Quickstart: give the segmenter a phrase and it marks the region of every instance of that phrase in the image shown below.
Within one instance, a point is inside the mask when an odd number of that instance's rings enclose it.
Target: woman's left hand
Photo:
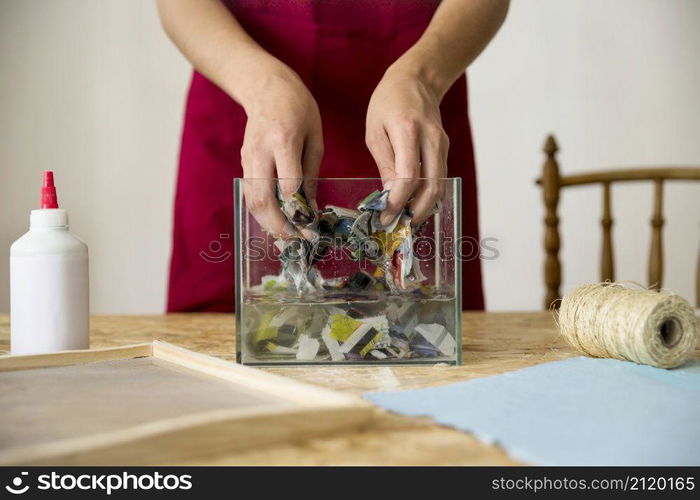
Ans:
[[[378,167],[385,189],[391,189],[387,205],[379,220],[384,224],[389,224],[407,205],[413,216],[413,224],[418,225],[424,221],[444,192],[444,178],[447,174],[447,157],[449,140],[442,126],[439,105],[442,98],[418,75],[395,66],[389,68],[375,90],[370,100],[366,120],[366,143]]]

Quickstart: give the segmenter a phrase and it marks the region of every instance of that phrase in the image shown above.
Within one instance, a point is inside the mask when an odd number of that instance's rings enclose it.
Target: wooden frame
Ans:
[[[601,281],[615,280],[612,234],[613,219],[611,207],[611,183],[616,182],[639,181],[650,181],[654,183],[654,203],[651,220],[652,234],[649,254],[648,277],[648,285],[657,289],[661,288],[663,280],[663,226],[665,221],[663,215],[663,183],[668,180],[700,181],[700,167],[660,167],[606,170],[564,176],[560,174],[559,164],[556,157],[559,147],[553,135],[548,135],[543,148],[545,160],[541,177],[536,181],[542,188],[546,214],[544,218],[545,227],[544,246],[545,251],[544,278],[546,289],[544,308],[558,307],[560,297],[561,273],[561,263],[559,257],[560,243],[558,208],[561,189],[565,187],[592,184],[601,184],[603,188],[603,202],[601,224],[602,228]],[[700,253],[699,251],[696,272],[696,305],[700,308]]]
[[[337,393],[183,349],[161,341],[114,348],[83,351],[68,351],[52,354],[0,357],[0,378],[4,372],[149,357],[173,363],[179,367],[250,389],[260,394],[277,398],[283,402],[283,406],[233,408],[176,416],[113,431],[0,450],[0,464],[25,465],[106,465],[113,464],[126,465],[176,463],[216,453],[234,452],[249,448],[325,435],[357,429],[371,421],[376,410],[358,397]]]

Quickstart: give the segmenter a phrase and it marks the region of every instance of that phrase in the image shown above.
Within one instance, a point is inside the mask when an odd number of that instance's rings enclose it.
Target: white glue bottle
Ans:
[[[68,216],[65,210],[59,209],[53,179],[53,172],[47,171],[44,175],[41,199],[41,209],[31,211],[29,231],[11,245],[10,268],[11,296],[11,355],[33,354],[89,348],[89,298],[88,249],[86,244],[69,232]]]

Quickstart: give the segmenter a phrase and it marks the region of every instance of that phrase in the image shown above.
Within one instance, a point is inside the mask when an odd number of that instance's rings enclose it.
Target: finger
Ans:
[[[318,212],[318,205],[316,200],[317,192],[317,186],[320,166],[324,151],[323,140],[321,130],[310,135],[307,139],[305,144],[301,161],[304,180],[304,190],[308,200],[314,210]]]
[[[253,216],[263,230],[277,238],[290,238],[296,236],[296,232],[292,224],[289,223],[280,210],[275,195],[275,179],[244,179],[244,195],[247,209]]]
[[[391,143],[387,134],[383,127],[376,130],[370,131],[369,127],[366,137],[366,144],[378,168],[384,189],[390,189],[392,181],[396,175],[394,165],[394,152],[392,148]]]
[[[387,201],[387,206],[380,218],[380,222],[385,225],[390,223],[404,208],[410,197],[415,189],[420,172],[420,154],[419,139],[416,126],[411,124],[398,128],[393,128],[388,131],[395,157],[395,176],[392,182],[390,194]]]
[[[261,155],[256,157],[255,163],[244,161],[244,176],[243,189],[246,208],[253,216],[264,230],[275,237],[282,238],[288,238],[296,235],[294,228],[282,213],[276,195],[276,180],[274,174],[274,165],[271,159],[265,161]]]
[[[421,175],[425,178],[416,190],[415,197],[409,205],[409,210],[413,213],[412,221],[414,225],[420,225],[428,216],[444,193],[444,178],[446,174],[446,162],[448,143],[447,137],[442,130],[436,129],[431,131],[424,133],[421,142],[421,158],[422,168]]]
[[[276,169],[283,200],[289,199],[300,187],[303,175],[301,164],[302,144],[290,143],[284,143],[274,151],[274,156]]]
[[[283,199],[287,200],[298,190],[302,183],[303,179],[303,173],[301,165],[302,145],[290,144],[288,146],[278,149],[275,155],[276,165],[277,172]],[[304,238],[312,242],[317,236],[315,232],[307,228],[298,226],[297,228]],[[315,210],[314,206],[310,206],[311,210]]]

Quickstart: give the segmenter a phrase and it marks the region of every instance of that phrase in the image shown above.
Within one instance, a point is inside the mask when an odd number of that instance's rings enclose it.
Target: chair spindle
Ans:
[[[614,264],[612,234],[612,227],[614,222],[612,217],[611,202],[611,186],[610,182],[603,182],[603,214],[601,219],[602,231],[602,245],[601,268],[601,281],[614,281]]]
[[[546,159],[543,171],[542,179],[543,195],[546,211],[544,220],[545,224],[545,230],[544,245],[546,254],[545,265],[545,276],[546,292],[544,307],[549,308],[553,303],[556,308],[560,297],[561,267],[558,253],[560,248],[560,239],[558,226],[559,220],[557,213],[559,198],[560,181],[559,166],[556,159],[556,154],[559,148],[553,135],[549,135],[542,150],[546,153]]]
[[[654,206],[653,215],[651,220],[652,232],[651,244],[649,258],[648,281],[648,286],[656,289],[660,289],[662,285],[663,275],[663,248],[662,229],[664,224],[663,211],[663,179],[654,179]]]
[[[696,295],[696,308],[700,309],[700,247],[698,250],[698,257],[696,267],[696,291],[695,289]]]

